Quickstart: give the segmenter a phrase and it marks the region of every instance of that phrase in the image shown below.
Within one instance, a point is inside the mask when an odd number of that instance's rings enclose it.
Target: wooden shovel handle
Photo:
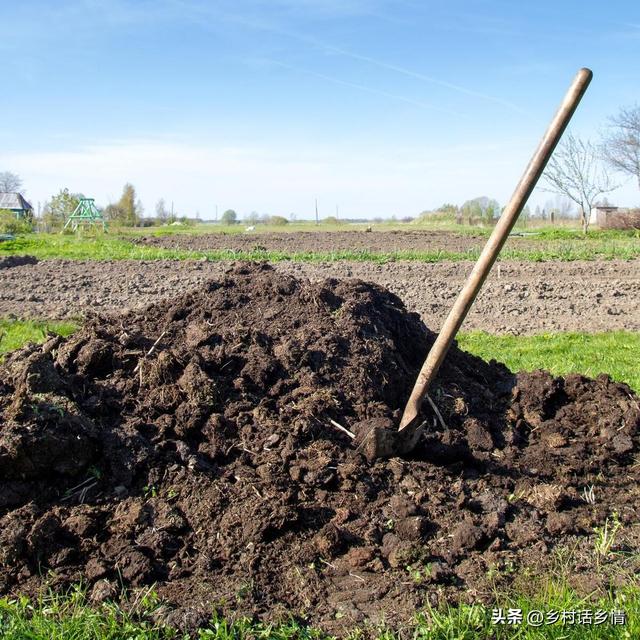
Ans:
[[[415,422],[425,395],[431,382],[435,376],[471,306],[488,275],[518,217],[535,186],[587,88],[593,76],[591,69],[583,68],[578,72],[526,169],[509,202],[498,221],[464,286],[449,313],[435,342],[429,352],[420,372],[404,411],[399,427],[401,431]]]

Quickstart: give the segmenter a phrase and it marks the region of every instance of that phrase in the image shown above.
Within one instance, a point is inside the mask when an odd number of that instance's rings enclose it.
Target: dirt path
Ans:
[[[541,263],[508,261],[496,268],[464,325],[464,329],[481,329],[498,333],[528,334],[549,331],[602,331],[619,329],[640,330],[640,261],[547,262]],[[228,269],[229,263],[218,262],[134,261],[99,262],[50,260],[0,269],[0,316],[11,314],[21,317],[42,317],[56,319],[81,315],[88,310],[100,311],[139,307],[166,297],[174,296]],[[314,264],[285,262],[277,264],[278,271],[315,280],[331,277],[355,277],[381,284],[401,297],[408,308],[440,323],[445,316],[471,267],[471,263],[437,263],[398,262],[381,265],[370,263],[343,262]]]

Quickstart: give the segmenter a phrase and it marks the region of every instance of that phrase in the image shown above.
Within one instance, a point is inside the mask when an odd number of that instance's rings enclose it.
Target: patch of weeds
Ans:
[[[431,578],[432,574],[432,563],[427,563],[423,565],[408,565],[406,569],[413,583],[417,585],[420,585],[426,582]]]
[[[402,250],[387,252],[377,252],[368,250],[312,251],[270,251],[260,247],[248,251],[227,249],[199,251],[158,247],[132,242],[126,237],[103,235],[92,237],[41,233],[24,235],[0,244],[0,255],[32,255],[39,259],[56,258],[91,260],[120,260],[124,259],[141,260],[255,260],[311,262],[332,262],[338,260],[384,263],[397,260],[429,262],[476,260],[481,248],[475,247],[465,251],[449,251],[445,249],[425,251],[415,250]],[[502,252],[502,258],[535,261],[559,260],[563,261],[603,259],[632,259],[640,256],[640,247],[633,236],[595,233],[586,238],[575,234],[536,238],[537,244],[529,245],[527,240],[519,240],[517,245],[508,244]],[[540,240],[545,240],[541,248]]]
[[[553,578],[546,583],[546,587],[528,595],[517,592],[495,594],[495,605],[469,604],[433,606],[427,605],[423,611],[417,614],[413,623],[394,632],[385,627],[346,629],[341,636],[353,640],[368,638],[379,640],[410,638],[417,640],[474,640],[478,639],[505,640],[602,640],[631,639],[640,637],[640,585],[631,584],[596,599],[583,598],[560,580]],[[0,599],[0,637],[4,640],[188,640],[186,636],[169,627],[153,622],[151,614],[161,604],[153,588],[138,592],[121,607],[114,603],[107,603],[94,608],[89,606],[83,588],[77,587],[62,595],[49,594],[35,600],[22,596]],[[243,618],[232,622],[214,613],[209,622],[188,636],[190,640],[330,640],[326,634],[291,619],[277,624],[260,623]],[[626,625],[618,626],[607,623],[600,626],[557,623],[538,628],[523,623],[515,625],[497,624],[492,620],[494,608],[519,610],[525,622],[529,612],[552,612],[586,610],[621,611],[626,615]],[[342,611],[334,615],[338,621],[346,616]]]
[[[620,522],[618,514],[615,511],[610,518],[607,518],[603,526],[594,528],[595,538],[595,548],[596,556],[598,560],[606,558],[609,554],[616,540],[617,535],[622,528],[622,523]]]
[[[249,580],[249,581],[242,583],[239,587],[236,592],[236,598],[238,601],[242,601],[250,595],[253,590],[254,585],[253,580]]]
[[[516,574],[518,567],[512,560],[507,560],[500,564],[490,564],[486,573],[488,581],[492,582],[496,581],[499,577],[510,576]]]

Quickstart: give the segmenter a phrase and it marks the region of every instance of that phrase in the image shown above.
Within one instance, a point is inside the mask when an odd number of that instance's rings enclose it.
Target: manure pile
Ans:
[[[544,568],[554,547],[580,543],[615,509],[624,525],[632,523],[640,506],[638,451],[639,404],[629,387],[602,376],[594,380],[575,375],[562,379],[543,372],[515,375],[500,363],[488,363],[453,347],[430,394],[443,419],[424,409],[429,428],[412,457],[368,462],[343,430],[371,417],[397,420],[434,334],[390,292],[357,280],[311,283],[279,275],[267,265],[234,266],[222,279],[141,311],[89,319],[75,335],[11,353],[0,369],[0,593],[34,593],[44,585],[60,588],[82,580],[95,602],[118,598],[120,590],[151,586],[172,606],[162,608],[165,621],[189,626],[205,619],[214,608],[231,618],[246,615],[272,620],[294,615],[330,630],[382,619],[393,625],[407,622],[423,605],[489,598],[487,573],[513,567]],[[594,484],[596,500],[592,505],[583,490]]]

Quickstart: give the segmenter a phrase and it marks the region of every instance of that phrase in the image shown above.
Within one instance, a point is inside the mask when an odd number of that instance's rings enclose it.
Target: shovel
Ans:
[[[364,436],[359,448],[369,460],[384,458],[410,453],[416,446],[423,431],[424,423],[420,418],[420,409],[429,387],[436,375],[456,335],[502,248],[509,234],[535,186],[587,88],[592,78],[592,71],[582,67],[574,79],[515,190],[508,205],[504,210],[444,323],[424,362],[405,408],[397,431],[375,425],[363,431]]]

